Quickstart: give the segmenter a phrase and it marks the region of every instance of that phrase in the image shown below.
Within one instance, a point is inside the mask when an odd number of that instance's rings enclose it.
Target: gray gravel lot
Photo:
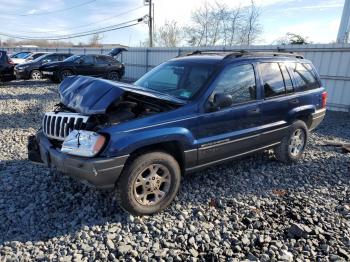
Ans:
[[[195,261],[240,260],[263,261],[301,261],[310,260],[329,261],[350,260],[350,154],[344,154],[334,147],[322,146],[323,141],[331,139],[350,143],[350,114],[329,112],[321,126],[311,134],[309,146],[302,161],[298,164],[286,165],[278,162],[267,152],[215,167],[183,178],[181,190],[174,204],[161,214],[139,218],[123,213],[109,193],[90,188],[72,179],[26,160],[26,148],[27,136],[34,133],[40,124],[43,112],[52,109],[58,98],[57,86],[44,81],[16,81],[0,85],[0,261],[97,261],[115,260],[138,261]]]

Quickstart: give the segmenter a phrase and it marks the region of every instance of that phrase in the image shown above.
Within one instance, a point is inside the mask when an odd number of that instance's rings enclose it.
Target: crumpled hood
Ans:
[[[184,101],[167,95],[147,90],[128,84],[118,82],[114,82],[102,79],[85,76],[72,76],[67,78],[60,84],[59,89],[60,99],[62,104],[71,109],[82,114],[88,115],[99,114],[104,114],[109,106],[126,92],[136,93],[142,95],[162,100],[165,100],[174,104],[184,104]]]

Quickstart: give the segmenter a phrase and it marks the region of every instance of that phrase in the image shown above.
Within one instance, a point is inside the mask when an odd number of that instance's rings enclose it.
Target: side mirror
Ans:
[[[84,60],[80,59],[79,61],[78,59],[78,64],[83,64],[84,62]]]
[[[213,102],[213,106],[217,109],[219,109],[229,107],[233,104],[233,100],[231,95],[222,93],[216,93],[214,96]]]

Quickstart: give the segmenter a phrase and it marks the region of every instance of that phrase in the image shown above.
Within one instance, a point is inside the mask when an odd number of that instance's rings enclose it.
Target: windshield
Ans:
[[[71,62],[74,61],[79,58],[83,56],[84,55],[75,55],[71,56],[68,58],[62,61],[67,61]]]
[[[21,53],[17,53],[11,56],[13,58],[25,59],[29,57],[31,54],[32,53],[24,52],[19,52]]]
[[[212,65],[206,64],[201,64],[190,62],[167,62],[155,68],[143,76],[135,82],[135,85],[170,95],[185,100],[190,100],[202,87],[207,81],[213,72],[214,68]]]

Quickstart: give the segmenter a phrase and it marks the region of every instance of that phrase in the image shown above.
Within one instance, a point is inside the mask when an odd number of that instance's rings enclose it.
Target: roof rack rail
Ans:
[[[294,52],[284,52],[286,51],[281,52],[277,52],[259,51],[253,51],[253,52],[245,50],[240,50],[242,51],[230,53],[225,56],[224,59],[229,58],[235,58],[251,56],[255,56],[264,57],[269,56],[274,57],[281,56],[294,57],[300,59],[304,59],[304,57],[302,55],[293,53]]]
[[[288,52],[283,49],[277,48],[277,52],[261,51],[257,51],[241,50],[237,51],[221,50],[196,50],[192,52],[182,55],[180,56],[186,56],[212,54],[221,54],[221,55],[225,54],[224,59],[229,58],[237,58],[242,57],[257,56],[261,57],[265,56],[273,56],[271,57],[281,56],[294,57],[300,59],[305,59],[302,55],[291,52]]]

